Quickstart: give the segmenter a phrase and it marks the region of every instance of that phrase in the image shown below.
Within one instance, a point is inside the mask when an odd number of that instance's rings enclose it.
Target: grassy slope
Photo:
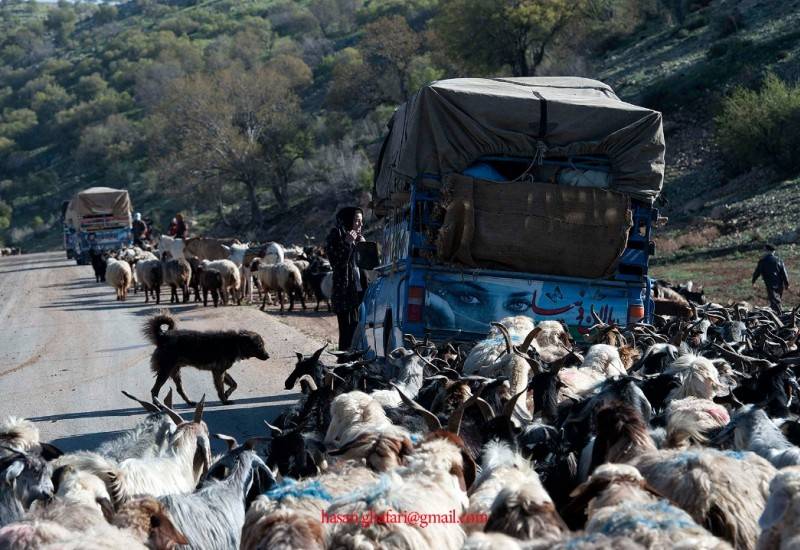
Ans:
[[[688,16],[683,27],[643,30],[605,58],[598,78],[610,82],[624,99],[663,110],[667,145],[667,164],[662,211],[670,222],[656,233],[657,254],[651,274],[676,282],[690,280],[705,285],[707,295],[718,301],[745,300],[766,304],[763,284],[752,290],[749,280],[764,241],[778,242],[792,278],[800,278],[800,178],[782,180],[763,168],[730,180],[726,175],[724,164],[713,142],[713,115],[719,107],[719,100],[736,85],[755,86],[768,69],[791,81],[797,79],[800,69],[800,1],[713,2],[706,8]],[[736,30],[723,31],[726,15],[737,6],[743,25]],[[784,295],[789,304],[798,303],[797,295]]]

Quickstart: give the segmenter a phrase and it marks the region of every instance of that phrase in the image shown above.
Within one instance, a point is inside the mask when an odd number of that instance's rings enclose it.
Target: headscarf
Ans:
[[[359,213],[363,214],[363,210],[358,207],[344,207],[337,212],[336,219],[336,224],[347,231],[352,230],[356,214]]]

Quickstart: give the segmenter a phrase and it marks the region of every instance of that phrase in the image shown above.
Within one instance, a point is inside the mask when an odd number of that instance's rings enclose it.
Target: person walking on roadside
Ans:
[[[765,247],[766,254],[760,259],[752,276],[752,284],[753,288],[759,276],[763,278],[766,288],[770,306],[777,314],[782,314],[781,302],[783,290],[790,288],[787,271],[782,260],[775,254],[776,248],[770,244],[766,244]]]
[[[363,211],[357,207],[346,207],[338,211],[336,218],[336,226],[331,229],[326,239],[325,251],[333,269],[332,307],[337,316],[339,331],[338,350],[346,350],[350,349],[358,320],[358,312],[366,287],[366,276],[356,265],[356,243],[365,240],[362,234],[363,220]]]

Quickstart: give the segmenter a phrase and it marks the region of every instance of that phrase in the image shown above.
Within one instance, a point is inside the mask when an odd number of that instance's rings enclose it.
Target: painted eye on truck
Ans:
[[[481,303],[479,298],[473,294],[461,293],[457,295],[460,302],[464,304],[471,305],[477,305]]]
[[[515,300],[507,303],[505,307],[508,311],[512,311],[516,313],[522,313],[528,310],[531,304],[527,301],[521,300]]]

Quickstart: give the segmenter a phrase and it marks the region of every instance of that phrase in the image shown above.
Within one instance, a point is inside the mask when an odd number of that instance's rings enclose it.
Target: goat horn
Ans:
[[[506,352],[510,354],[512,353],[513,346],[512,339],[508,330],[505,326],[500,323],[492,322],[491,325],[499,330],[502,334],[505,340],[506,344]]]
[[[477,398],[476,403],[481,412],[483,416],[485,421],[492,420],[495,416],[494,410],[490,404],[482,398]]]
[[[391,382],[392,387],[397,391],[402,401],[413,410],[422,416],[426,423],[430,431],[442,430],[441,423],[436,415],[435,415],[417,403],[405,394],[398,386]]]
[[[315,391],[319,390],[312,376],[306,374],[300,377],[299,380],[301,382],[305,380],[306,382],[309,386],[310,391]]]
[[[131,399],[139,403],[147,412],[156,413],[161,412],[159,408],[153,404],[139,399],[123,390],[122,389],[122,394]]]
[[[169,416],[171,420],[177,424],[183,424],[184,420],[176,411],[169,407],[165,406],[157,397],[153,397],[153,402],[164,412]]]
[[[541,327],[536,327],[530,331],[523,342],[522,346],[520,348],[523,353],[527,353],[528,349],[533,341],[542,331]]]
[[[284,431],[281,428],[271,425],[268,421],[264,420],[263,422],[271,432],[277,432],[278,435],[283,435]]]
[[[228,452],[232,450],[238,446],[237,440],[233,437],[223,434],[219,433],[211,434],[211,437],[225,442],[228,448]]]
[[[205,395],[204,393],[200,401],[197,405],[193,418],[193,422],[197,423],[201,423],[205,404]]]
[[[527,392],[527,387],[521,391],[508,400],[504,406],[503,411],[503,416],[511,419],[516,406],[519,397]]]
[[[601,319],[594,309],[594,305],[593,303],[590,307],[590,311],[591,315],[599,325],[604,326],[608,325],[607,324],[603,319]]]
[[[168,393],[165,397],[164,403],[167,407],[172,408],[173,406],[173,390],[170,386]]]
[[[482,384],[471,397],[461,404],[452,414],[448,421],[448,431],[457,435],[458,435],[464,412],[478,400],[486,385]]]

